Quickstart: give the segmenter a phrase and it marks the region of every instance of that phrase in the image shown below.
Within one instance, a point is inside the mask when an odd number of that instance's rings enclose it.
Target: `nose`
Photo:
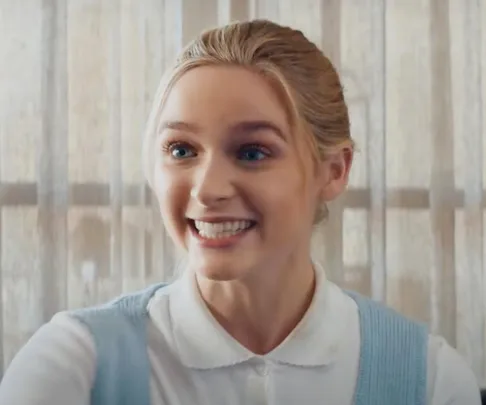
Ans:
[[[206,207],[213,207],[232,198],[235,194],[234,181],[234,171],[229,164],[225,163],[222,158],[208,157],[205,162],[200,165],[196,170],[193,185],[191,191],[191,197],[200,204]]]

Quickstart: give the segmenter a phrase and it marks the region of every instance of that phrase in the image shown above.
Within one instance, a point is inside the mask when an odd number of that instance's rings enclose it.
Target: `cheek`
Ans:
[[[292,169],[290,164],[286,169],[276,171],[270,175],[263,178],[259,181],[260,187],[254,190],[253,194],[257,205],[267,222],[283,222],[286,224],[294,221],[295,217],[305,219],[309,197],[307,188],[304,183],[303,177],[297,169]]]
[[[316,193],[314,189],[314,184],[304,171],[297,165],[291,169],[289,164],[289,169],[285,174],[281,176],[280,181],[276,184],[274,192],[276,204],[275,211],[278,215],[277,220],[281,222],[282,226],[293,229],[298,233],[300,228],[304,232],[313,225],[316,202]]]

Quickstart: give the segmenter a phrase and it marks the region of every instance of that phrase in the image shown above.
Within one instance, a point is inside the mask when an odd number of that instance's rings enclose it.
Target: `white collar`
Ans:
[[[268,359],[276,362],[302,366],[318,366],[331,364],[335,359],[347,327],[351,307],[349,298],[336,286],[327,280],[322,269],[316,266],[316,284],[315,293],[310,306],[302,320],[286,339],[276,348],[264,356],[256,355],[240,344],[217,322],[208,309],[199,294],[194,276],[187,272],[165,292],[161,289],[161,294],[169,297],[169,312],[165,316],[169,315],[176,349],[183,364],[191,368],[208,369],[233,365],[257,357]],[[152,318],[162,316],[157,310],[157,302],[149,308]],[[157,294],[153,301],[157,301]],[[155,323],[161,324],[154,319]]]

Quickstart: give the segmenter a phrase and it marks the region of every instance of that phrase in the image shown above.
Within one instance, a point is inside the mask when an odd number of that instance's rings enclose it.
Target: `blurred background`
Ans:
[[[478,0],[11,0],[0,0],[0,373],[27,339],[57,311],[98,303],[156,281],[169,280],[175,259],[174,251],[160,223],[158,210],[142,176],[140,152],[143,130],[155,89],[165,66],[188,41],[203,29],[234,20],[264,17],[299,29],[320,46],[341,72],[352,121],[352,134],[359,145],[348,193],[330,207],[330,220],[316,231],[314,253],[334,282],[385,302],[410,317],[429,323],[432,332],[441,334],[466,357],[482,385],[486,387],[486,245],[484,232],[486,195],[486,112],[486,3]]]

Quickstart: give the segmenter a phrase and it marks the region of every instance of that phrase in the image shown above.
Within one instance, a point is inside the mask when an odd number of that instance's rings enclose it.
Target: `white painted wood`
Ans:
[[[68,94],[69,114],[69,181],[78,182],[110,182],[109,162],[111,161],[110,124],[111,115],[110,94],[110,69],[109,60],[111,52],[111,33],[110,14],[115,10],[112,2],[100,2],[91,0],[67,1],[68,9],[68,66],[69,88]],[[91,161],[89,165],[84,164],[87,160]]]
[[[31,182],[36,180],[36,145],[41,129],[41,99],[40,95],[42,79],[42,74],[41,70],[42,60],[40,39],[42,35],[42,14],[41,3],[37,0],[27,0],[20,2],[11,2],[3,0],[0,3],[0,22],[3,35],[0,36],[0,78],[1,82],[0,101],[0,114],[1,122],[0,126],[2,155],[0,161],[3,182]]]
[[[203,29],[230,21],[264,17],[301,30],[329,56],[341,73],[358,150],[348,193],[331,206],[331,219],[316,230],[312,254],[324,265],[331,279],[389,304],[405,314],[424,321],[458,347],[486,388],[486,240],[484,236],[486,172],[486,125],[483,100],[486,96],[486,8],[481,0],[422,0],[400,1],[374,0],[204,0],[76,1],[0,0],[0,61],[0,289],[2,298],[0,308],[0,364],[7,365],[22,343],[56,310],[93,304],[172,276],[178,256],[163,227],[155,198],[147,191],[141,168],[140,143],[154,94],[165,67],[173,60],[179,50]],[[86,192],[70,193],[83,187]]]
[[[233,0],[218,0],[218,11],[217,15],[218,19],[218,24],[221,25],[235,21],[243,21],[249,18],[250,7],[249,2],[245,1]]]
[[[115,285],[115,292],[118,293],[123,290],[122,242],[122,217],[123,205],[122,198],[123,188],[122,165],[122,141],[121,137],[122,125],[121,110],[122,106],[121,95],[121,82],[122,26],[123,4],[119,2],[104,3],[103,4],[107,17],[107,23],[109,27],[108,38],[110,45],[107,56],[108,72],[109,118],[110,158],[110,209],[111,213],[110,240],[110,277]]]
[[[457,1],[451,0],[450,10],[452,70],[453,77],[452,86],[452,93],[454,120],[454,135],[458,145],[457,158],[461,162],[458,183],[464,187],[464,205],[458,216],[461,226],[462,234],[459,240],[460,254],[457,260],[457,304],[458,308],[457,329],[457,343],[460,350],[469,360],[473,369],[484,384],[486,377],[485,368],[486,346],[485,282],[483,243],[484,234],[483,219],[483,171],[484,113],[482,75],[483,71],[481,41],[482,2],[478,0]]]
[[[343,209],[342,196],[336,200],[328,203],[329,215],[322,227],[321,231],[324,237],[323,256],[324,267],[330,279],[339,284],[343,284],[344,279],[343,256]],[[342,66],[341,53],[342,48],[341,37],[341,17],[343,4],[337,0],[327,0],[322,3],[320,11],[321,27],[321,43],[319,44],[324,53],[330,60],[336,69],[340,71]],[[307,14],[311,10],[306,10]]]
[[[67,306],[67,231],[68,185],[67,139],[68,117],[67,49],[66,42],[67,34],[66,3],[62,1],[54,1],[45,4],[42,8],[42,37],[40,46],[42,62],[39,68],[42,75],[41,90],[42,129],[37,145],[37,183],[38,217],[37,235],[39,252],[38,263],[38,270],[41,275],[41,282],[39,286],[44,321],[48,322],[54,314]]]
[[[162,64],[160,45],[156,46],[157,50],[155,56],[153,49],[154,40],[161,44],[163,35],[163,1],[144,1],[143,6],[130,0],[123,0],[121,4],[120,34],[121,38],[120,69],[120,92],[121,126],[120,130],[121,144],[121,167],[122,193],[127,182],[136,184],[136,200],[135,207],[122,206],[121,231],[121,260],[123,292],[131,291],[142,288],[145,283],[146,270],[149,266],[145,247],[151,240],[147,235],[146,229],[148,222],[146,216],[144,177],[142,168],[141,149],[141,141],[144,131],[146,118],[151,104],[152,93],[147,93],[147,87],[156,87],[156,83],[147,85],[147,69],[152,67],[147,57],[153,57],[152,63],[158,66]]]
[[[278,0],[250,0],[250,18],[267,19],[275,21],[280,21],[280,8],[281,10],[280,4]]]
[[[429,32],[430,20],[430,5],[428,0],[420,0],[412,2],[386,2],[385,85],[386,165],[386,187],[427,188],[430,183],[431,131],[431,115],[430,66],[431,44]],[[400,209],[386,209],[386,302],[406,314],[427,322],[431,321],[430,294],[430,275],[436,264],[433,257],[430,214],[427,210],[409,211],[406,206]]]
[[[37,265],[38,245],[35,231],[38,217],[36,208],[16,207],[2,208],[2,277],[3,323],[4,323],[2,340],[4,360],[4,368],[8,365],[17,351],[44,322],[41,293],[40,288],[42,276]]]
[[[0,182],[35,182],[37,175],[37,161],[36,157],[37,143],[42,139],[43,123],[42,90],[43,76],[41,67],[43,63],[40,42],[43,30],[43,10],[39,1],[27,1],[23,4],[8,2],[0,2],[0,22],[3,32],[9,34],[0,36],[0,137]],[[39,270],[38,260],[40,257],[38,249],[37,230],[38,211],[36,207],[11,207],[2,209],[0,222],[1,258],[1,321],[0,366],[2,370],[7,366],[17,351],[43,322],[43,276]],[[3,186],[0,190],[0,202],[6,197]]]
[[[363,237],[358,241],[348,241],[349,230],[344,222],[344,251],[350,258],[358,256],[353,252],[365,249],[367,253],[362,262],[354,261],[353,266],[363,267],[358,274],[344,274],[345,279],[352,278],[361,285],[360,290],[380,301],[384,301],[386,296],[385,240],[385,208],[386,204],[385,181],[386,172],[385,167],[385,83],[383,79],[385,72],[385,1],[375,1],[347,0],[342,2],[341,23],[341,69],[352,126],[352,135],[358,145],[349,186],[367,188],[370,192],[370,206],[367,221],[353,221],[355,226]],[[345,211],[344,218],[350,218]]]
[[[431,55],[431,71],[435,73],[430,76],[431,97],[433,101],[431,105],[431,128],[433,151],[431,158],[431,181],[429,193],[432,231],[434,240],[432,247],[436,264],[430,273],[431,284],[430,297],[431,319],[431,330],[435,333],[443,335],[451,344],[455,345],[456,335],[455,313],[456,309],[454,237],[455,220],[454,203],[454,131],[452,111],[450,36],[449,11],[449,3],[440,0],[432,0],[430,17]]]
[[[168,0],[155,2],[152,0],[150,5],[146,7],[145,14],[147,31],[145,41],[145,56],[143,60],[145,80],[144,85],[145,97],[147,101],[145,105],[145,118],[149,115],[155,93],[165,68],[170,65],[184,44],[183,31],[184,27],[183,8],[183,1]],[[169,279],[173,271],[172,247],[160,217],[159,205],[154,194],[150,193],[145,199],[151,201],[151,206],[146,223],[147,234],[145,236],[145,261],[148,265],[145,271],[146,283]],[[141,204],[145,204],[142,199]]]

